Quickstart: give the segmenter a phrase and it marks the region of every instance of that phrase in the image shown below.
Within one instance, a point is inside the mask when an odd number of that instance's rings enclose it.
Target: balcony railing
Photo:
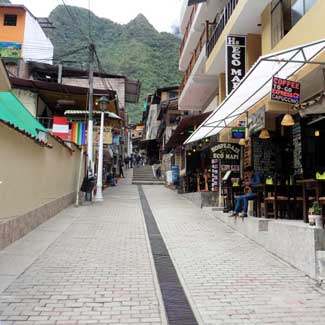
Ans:
[[[179,54],[181,56],[185,46],[187,40],[189,35],[190,30],[192,26],[197,9],[197,5],[193,5],[193,6],[188,23],[186,29],[184,33],[183,39],[182,39],[180,47]]]
[[[198,43],[194,51],[193,52],[189,65],[184,74],[183,79],[180,86],[179,92],[180,96],[189,78],[198,59],[201,53],[205,46],[207,38],[207,26],[202,33]]]
[[[208,31],[208,35],[207,37],[208,39],[206,47],[207,47],[207,56],[209,57],[220,37],[231,16],[237,5],[239,1],[240,0],[229,0],[227,4],[226,4],[222,13],[220,17],[219,13],[212,23],[208,23],[209,25]]]

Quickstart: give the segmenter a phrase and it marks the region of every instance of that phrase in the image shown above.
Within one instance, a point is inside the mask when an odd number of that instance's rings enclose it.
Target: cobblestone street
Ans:
[[[105,202],[76,208],[70,207],[0,253],[0,325],[22,324],[168,324],[165,309],[141,205],[138,187],[130,184],[128,179],[123,181],[115,188],[108,189],[105,193]],[[143,190],[166,245],[192,309],[199,324],[312,324],[317,325],[325,324],[325,292],[316,286],[315,282],[300,272],[269,253],[259,246],[226,226],[211,215],[207,214],[173,192],[161,186],[143,186]],[[179,320],[178,325],[188,324]]]

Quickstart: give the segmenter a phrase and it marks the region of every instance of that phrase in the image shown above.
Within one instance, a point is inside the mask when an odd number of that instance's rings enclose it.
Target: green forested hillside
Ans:
[[[123,74],[131,78],[140,80],[142,84],[142,92],[139,105],[127,105],[131,122],[138,122],[142,114],[143,100],[146,95],[150,93],[157,87],[175,85],[179,84],[181,76],[178,72],[178,50],[180,40],[173,34],[157,32],[144,16],[140,15],[125,25],[121,25],[104,18],[100,18],[91,13],[91,34],[106,73]],[[62,59],[66,61],[75,61],[66,64],[87,68],[88,56],[87,50],[68,56],[62,56],[66,53],[87,45],[88,41],[86,37],[89,33],[89,11],[85,9],[76,7],[69,7],[74,20],[69,15],[65,7],[60,5],[50,13],[50,19],[56,28],[47,32],[55,47],[55,58]],[[84,35],[79,31],[77,25],[81,28]]]

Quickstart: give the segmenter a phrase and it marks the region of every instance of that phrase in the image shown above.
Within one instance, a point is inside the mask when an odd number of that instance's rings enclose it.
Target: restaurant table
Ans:
[[[303,218],[305,223],[308,223],[308,194],[308,190],[314,190],[315,192],[315,201],[318,201],[325,187],[325,180],[307,179],[303,179],[301,180],[297,180],[296,183],[298,185],[302,185],[303,205]]]

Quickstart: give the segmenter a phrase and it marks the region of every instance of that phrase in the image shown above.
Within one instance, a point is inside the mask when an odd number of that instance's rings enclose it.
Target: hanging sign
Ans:
[[[239,160],[240,158],[240,146],[236,144],[228,143],[219,143],[219,144],[211,148],[212,153],[214,159],[225,160]]]
[[[277,101],[278,101],[289,104],[296,105],[300,104],[301,83],[293,81],[290,80],[273,77],[272,84],[271,99]]]
[[[245,75],[246,61],[246,36],[227,35],[226,58],[226,79],[227,95],[231,93],[233,89],[237,87]]]
[[[245,128],[241,127],[236,127],[231,129],[232,137],[234,139],[244,139],[245,137]]]
[[[249,115],[248,118],[248,133],[250,136],[260,131],[265,128],[265,106],[263,106],[255,112]]]

